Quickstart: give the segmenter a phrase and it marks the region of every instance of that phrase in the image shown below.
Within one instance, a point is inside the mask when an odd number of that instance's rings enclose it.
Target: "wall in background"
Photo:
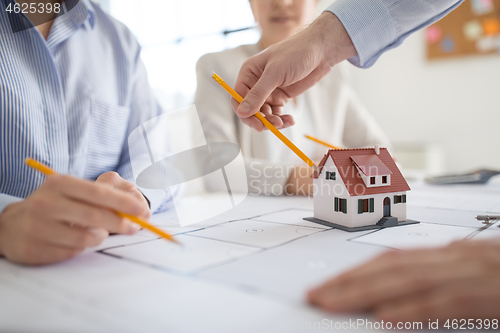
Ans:
[[[365,104],[377,118],[383,128],[395,144],[406,143],[430,143],[437,144],[443,148],[446,171],[463,171],[483,166],[500,169],[500,56],[473,57],[430,62],[425,59],[424,36],[421,32],[412,36],[398,49],[386,53],[373,68],[367,70],[355,69],[351,71],[354,85]]]

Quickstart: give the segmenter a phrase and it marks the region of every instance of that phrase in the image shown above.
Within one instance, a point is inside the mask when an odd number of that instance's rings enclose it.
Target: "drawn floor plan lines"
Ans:
[[[134,235],[112,235],[107,238],[103,243],[96,247],[91,248],[86,252],[98,251],[102,251],[102,250],[116,247],[135,244],[143,242],[154,239],[160,238],[159,236],[153,233],[148,230],[143,229],[138,232]],[[189,227],[167,227],[157,226],[161,229],[167,232],[172,235],[176,235],[185,233],[200,229],[201,228]]]
[[[268,248],[277,246],[305,236],[313,234],[322,231],[322,229],[275,223],[259,221],[250,219],[250,220],[235,221],[222,224],[190,233],[189,235],[201,237],[262,248]]]
[[[304,218],[313,216],[313,210],[306,210],[290,209],[274,213],[264,215],[253,218],[255,220],[270,222],[285,224],[297,225],[316,228],[325,229],[330,229],[330,227],[304,220]]]
[[[146,234],[137,234],[135,235],[112,235],[105,239],[103,243],[95,247],[87,249],[87,252],[98,251],[114,247],[129,245],[143,242],[157,238],[153,235],[150,236]]]
[[[408,218],[418,221],[428,223],[457,226],[476,228],[480,228],[483,224],[475,218],[478,215],[484,215],[484,212],[480,211],[466,211],[434,208],[430,208],[414,206],[408,206],[407,213]]]
[[[183,273],[193,273],[208,267],[228,261],[260,251],[260,248],[246,246],[186,235],[180,235],[175,238],[183,245],[181,246],[163,239],[158,239],[142,243],[109,249],[103,251],[104,253],[145,264]]]
[[[345,232],[337,229],[331,229],[298,239],[278,247],[270,249],[230,262],[211,268],[200,273],[200,277],[216,281],[220,283],[226,283],[249,290],[255,290],[284,299],[299,302],[304,300],[307,290],[346,270],[362,263],[387,250],[383,247],[346,241],[353,237],[352,233]],[[369,231],[361,231],[361,236]]]

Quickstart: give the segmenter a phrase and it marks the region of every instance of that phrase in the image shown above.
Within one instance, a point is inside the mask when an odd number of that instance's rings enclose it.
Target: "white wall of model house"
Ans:
[[[331,157],[328,157],[318,178],[313,179],[314,193],[314,198],[313,202],[314,208],[314,217],[321,220],[342,225],[344,226],[351,227],[352,217],[351,209],[352,203],[348,201],[350,196],[344,183],[341,178],[338,170]],[[336,197],[343,199],[347,199],[347,213],[340,212],[335,212],[334,207],[334,198]],[[326,172],[336,172],[336,179],[334,180],[326,179]]]
[[[318,219],[352,228],[370,225],[375,225],[384,215],[384,198],[390,198],[391,216],[398,218],[398,221],[406,221],[407,211],[406,203],[394,203],[394,195],[406,195],[406,191],[400,192],[392,192],[368,195],[351,196],[339,172],[350,172],[350,170],[343,170],[339,171],[331,157],[329,156],[323,167],[320,176],[313,180],[315,189],[314,198],[314,217]],[[374,198],[374,211],[359,214],[358,209],[358,200]],[[347,208],[346,213],[339,211],[335,211],[335,198],[347,199]],[[336,172],[335,180],[326,179],[326,172]],[[353,166],[357,177],[361,178],[357,169]]]

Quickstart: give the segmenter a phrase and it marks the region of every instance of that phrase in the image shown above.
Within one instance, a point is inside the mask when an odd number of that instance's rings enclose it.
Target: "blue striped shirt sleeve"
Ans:
[[[326,9],[336,15],[345,27],[359,55],[348,59],[353,65],[363,68],[371,67],[383,53],[398,46],[411,34],[437,21],[461,4],[465,0],[368,0],[338,0]]]
[[[145,66],[140,57],[140,49],[138,49],[135,58],[135,62],[132,73],[132,85],[130,91],[130,106],[131,112],[126,137],[128,138],[133,130],[139,126],[163,113],[162,109],[149,85],[147,73]],[[172,192],[168,187],[162,190],[142,188],[136,184],[133,173],[133,169],[131,165],[131,158],[129,149],[128,140],[125,140],[117,171],[122,178],[136,185],[143,194],[150,202],[152,213],[158,213],[163,212],[173,207],[173,201],[172,197],[180,194],[181,187],[175,187]],[[132,156],[132,158],[143,158],[140,156]],[[148,159],[149,155],[143,157]]]

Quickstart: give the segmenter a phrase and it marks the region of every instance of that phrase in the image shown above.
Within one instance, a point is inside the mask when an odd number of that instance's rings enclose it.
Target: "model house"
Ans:
[[[407,192],[410,188],[393,159],[386,148],[375,147],[367,149],[351,149],[329,150],[319,165],[319,172],[315,172],[313,176],[314,188],[314,218],[306,218],[308,220],[349,231],[353,231],[417,223],[417,221],[407,220],[406,215]]]

